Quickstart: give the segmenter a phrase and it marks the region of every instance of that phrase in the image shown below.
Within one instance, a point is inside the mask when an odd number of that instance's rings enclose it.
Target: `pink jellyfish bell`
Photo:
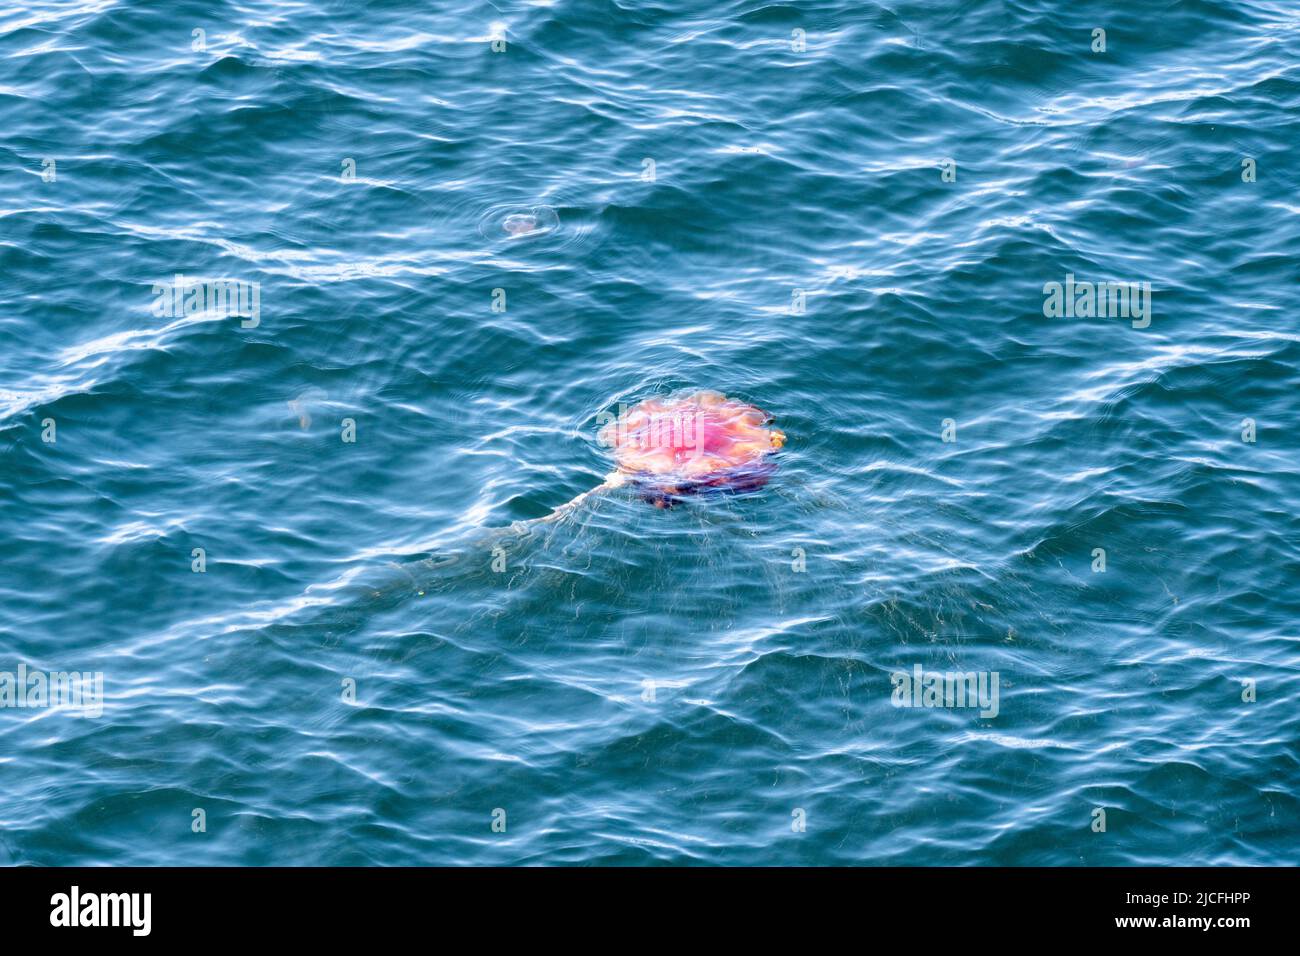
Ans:
[[[785,443],[785,434],[769,425],[773,418],[757,407],[706,389],[676,398],[650,399],[635,406],[601,430],[600,441],[613,449],[616,471],[606,483],[635,485],[657,507],[668,507],[682,495],[710,491],[745,491],[761,487],[776,467],[772,457]]]
[[[649,399],[629,409],[600,430],[599,442],[612,449],[616,467],[598,486],[579,495],[538,520],[545,522],[558,520],[598,491],[630,485],[638,489],[646,500],[665,509],[685,495],[713,491],[743,491],[761,488],[776,468],[773,457],[783,446],[787,436],[771,426],[772,417],[758,408],[714,391],[704,390],[677,397]]]

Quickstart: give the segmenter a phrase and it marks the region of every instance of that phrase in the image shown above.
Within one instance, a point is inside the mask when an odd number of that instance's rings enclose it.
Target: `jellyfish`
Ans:
[[[503,238],[510,241],[549,234],[557,230],[560,224],[558,213],[551,207],[546,205],[522,206],[518,205],[506,206],[497,205],[487,210],[479,220],[478,231],[483,237],[493,241]]]
[[[523,236],[535,231],[538,225],[536,217],[530,214],[513,214],[506,217],[503,222],[503,229],[512,237]]]
[[[597,438],[611,453],[614,468],[601,483],[540,517],[512,522],[509,526],[485,529],[488,538],[476,538],[470,550],[495,552],[506,536],[522,536],[535,527],[563,518],[592,496],[607,490],[627,487],[658,508],[668,508],[691,495],[750,491],[762,488],[776,470],[775,455],[785,445],[786,435],[772,426],[773,417],[757,407],[715,391],[704,390],[647,400],[622,411],[601,429]],[[366,614],[380,602],[411,591],[422,597],[438,573],[460,559],[436,547],[435,555],[416,562],[388,563],[398,573],[388,583],[364,584],[365,599],[358,611]]]
[[[633,487],[643,499],[660,508],[667,508],[689,494],[750,491],[762,487],[776,468],[773,455],[785,445],[785,433],[771,427],[772,417],[757,407],[708,389],[677,397],[649,399],[625,411],[602,428],[598,441],[612,450],[615,468],[600,485],[551,513],[546,520],[557,518],[597,491],[625,486]]]
[[[316,387],[310,387],[297,395],[287,403],[289,409],[295,415],[302,430],[308,430],[312,423],[312,409],[326,402],[328,397],[325,391]]]

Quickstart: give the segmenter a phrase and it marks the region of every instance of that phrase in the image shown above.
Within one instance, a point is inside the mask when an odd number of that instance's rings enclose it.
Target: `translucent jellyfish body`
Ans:
[[[482,218],[479,225],[479,232],[489,240],[517,240],[554,233],[559,227],[559,217],[554,209],[545,205],[530,206],[499,206],[491,208]]]

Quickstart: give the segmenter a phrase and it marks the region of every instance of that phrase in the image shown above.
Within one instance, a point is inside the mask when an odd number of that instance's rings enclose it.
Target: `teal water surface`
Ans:
[[[1287,864],[1300,849],[1299,329],[1293,307],[1300,262],[1300,9],[1286,2],[698,2],[302,3],[92,1],[32,4],[0,16],[0,674],[103,674],[102,709],[0,696],[0,862],[14,864]],[[789,439],[765,488],[653,508],[627,488],[600,493],[554,522],[533,521],[602,480],[611,463],[595,432],[622,405],[688,388],[713,388],[766,409]],[[900,677],[915,671],[997,676],[997,708],[900,706]],[[1046,288],[1069,282],[1149,283],[1146,316],[1053,314]],[[233,301],[170,295],[178,283],[228,281]]]

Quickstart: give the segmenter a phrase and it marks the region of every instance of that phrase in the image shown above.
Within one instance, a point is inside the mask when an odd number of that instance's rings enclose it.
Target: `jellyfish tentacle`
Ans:
[[[602,483],[578,495],[565,504],[558,507],[548,514],[536,520],[543,523],[555,521],[572,511],[589,497],[602,491],[619,488],[626,483],[627,477],[620,471],[616,470],[605,477]]]

